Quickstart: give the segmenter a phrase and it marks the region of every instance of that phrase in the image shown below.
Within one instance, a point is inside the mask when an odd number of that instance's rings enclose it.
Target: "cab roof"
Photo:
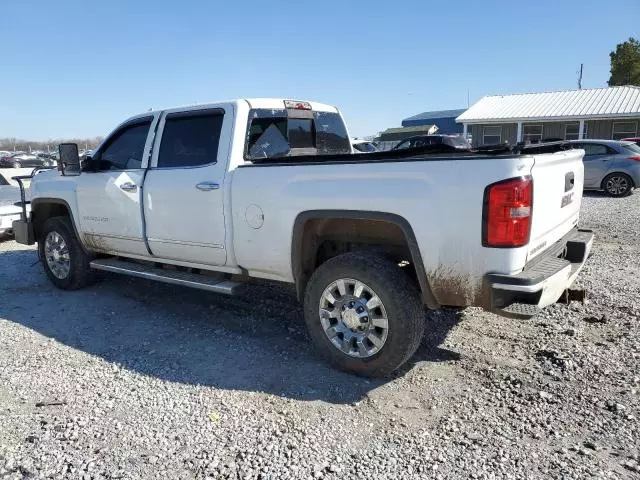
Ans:
[[[199,104],[185,105],[165,108],[155,109],[130,117],[129,120],[152,115],[158,112],[169,111],[191,110],[210,107],[213,108],[226,104],[232,104],[237,105],[241,103],[246,103],[251,109],[285,109],[284,101],[289,100],[293,100],[297,102],[302,102],[310,104],[313,111],[317,111],[337,113],[338,109],[334,106],[313,101],[296,99],[274,98],[247,98],[245,99],[237,99]]]

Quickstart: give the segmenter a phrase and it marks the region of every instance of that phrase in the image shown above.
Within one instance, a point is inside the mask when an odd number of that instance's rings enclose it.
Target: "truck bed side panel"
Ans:
[[[391,213],[405,218],[414,231],[430,285],[437,300],[444,305],[481,304],[483,275],[489,271],[512,273],[522,270],[527,259],[527,247],[511,249],[493,249],[482,247],[481,229],[484,188],[498,180],[530,174],[533,163],[533,156],[486,158],[482,159],[387,162],[364,164],[297,165],[283,166],[255,166],[235,169],[232,173],[232,199],[234,248],[239,265],[248,269],[251,275],[289,282],[294,282],[291,263],[292,233],[296,218],[300,213],[311,210],[353,210]]]

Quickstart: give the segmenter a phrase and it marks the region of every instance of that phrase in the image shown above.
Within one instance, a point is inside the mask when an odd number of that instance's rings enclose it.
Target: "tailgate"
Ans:
[[[584,178],[584,170],[582,159],[584,154],[584,150],[571,150],[550,154],[543,154],[534,156],[534,163],[531,172],[533,179],[533,207],[531,233],[528,249],[528,261],[539,255],[561,238],[577,225],[582,197]]]

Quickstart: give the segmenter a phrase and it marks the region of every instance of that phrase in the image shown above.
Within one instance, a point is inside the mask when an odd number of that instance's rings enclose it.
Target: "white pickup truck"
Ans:
[[[58,171],[39,172],[31,181],[31,214],[12,225],[18,242],[29,244],[37,242],[45,273],[58,288],[75,290],[88,284],[99,269],[227,294],[237,294],[252,277],[294,284],[303,306],[309,334],[323,356],[338,368],[369,376],[384,375],[402,365],[418,348],[425,328],[424,307],[477,306],[504,315],[526,319],[553,302],[572,284],[591,250],[593,235],[577,228],[583,185],[582,150],[549,154],[475,153],[432,155],[415,150],[353,154],[348,133],[337,108],[319,103],[273,99],[240,100],[150,112],[130,118],[114,130],[89,158],[79,159],[75,144],[61,144]]]

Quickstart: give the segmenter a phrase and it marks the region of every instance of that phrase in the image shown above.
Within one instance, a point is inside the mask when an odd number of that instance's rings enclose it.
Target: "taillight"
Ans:
[[[525,245],[529,242],[533,201],[533,179],[528,176],[503,181],[490,185],[485,189],[483,211],[483,247],[520,247]]]
[[[632,156],[626,158],[630,160],[640,161],[640,155],[634,155]]]

